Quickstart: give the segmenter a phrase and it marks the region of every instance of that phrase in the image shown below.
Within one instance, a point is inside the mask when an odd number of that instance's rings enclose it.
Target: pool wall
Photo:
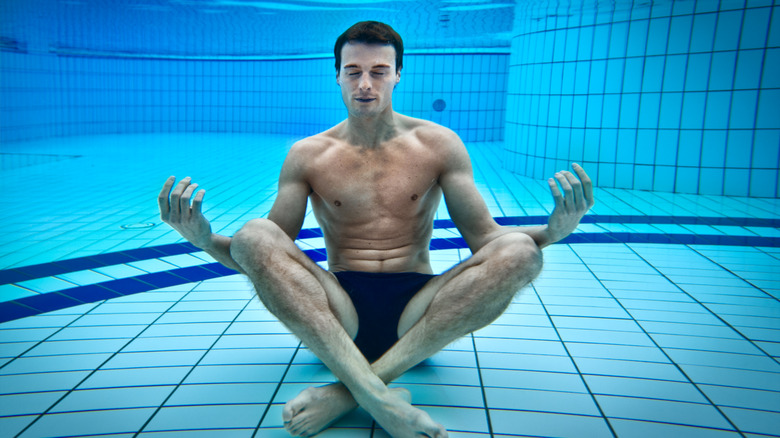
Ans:
[[[574,160],[584,164],[599,186],[683,193],[769,197],[778,196],[778,154],[780,144],[780,8],[770,1],[699,0],[651,3],[626,2],[589,8],[581,1],[550,3],[526,2],[518,3],[510,66],[505,149],[508,169],[533,178],[545,178]]]
[[[332,55],[208,57],[199,56],[157,57],[140,54],[110,54],[52,48],[52,53],[31,53],[0,51],[0,73],[3,78],[0,141],[16,141],[59,136],[160,132],[254,132],[276,134],[311,135],[339,123],[346,115],[337,83]],[[405,55],[401,81],[394,95],[394,108],[405,114],[438,122],[457,131],[465,141],[499,141],[503,139],[509,53],[507,49],[483,50],[429,50]],[[433,102],[438,100],[445,106],[436,112]]]
[[[504,146],[503,166],[521,175],[545,179],[574,160],[584,164],[598,186],[702,194],[774,197],[780,196],[780,3],[770,0],[620,1],[591,6],[593,0],[556,1],[522,1],[487,20],[472,19],[485,39],[458,40],[456,17],[475,16],[479,11],[448,12],[449,28],[442,28],[442,15],[433,27],[389,19],[407,39],[405,66],[393,101],[397,111],[437,122],[454,129],[467,142],[494,142]],[[206,12],[183,7],[166,13],[172,30],[164,33],[164,22],[143,23],[154,11],[126,10],[122,14],[134,13],[133,32],[123,37],[115,6],[106,1],[102,9],[74,2],[54,4],[63,18],[39,15],[35,8],[39,2],[9,2],[0,12],[5,35],[0,44],[0,143],[63,136],[160,132],[252,132],[308,136],[340,122],[345,115],[335,79],[332,57],[326,48],[343,27],[344,12],[326,14],[300,29],[301,39],[278,39],[286,55],[270,55],[276,40],[252,39],[253,26],[228,27],[240,15],[209,19],[210,34],[196,34],[190,23]],[[309,50],[302,45],[309,35],[333,35],[316,39]],[[367,19],[371,11],[364,11],[353,18]],[[426,28],[437,36],[425,41]],[[262,19],[270,26],[282,26],[270,19]]]

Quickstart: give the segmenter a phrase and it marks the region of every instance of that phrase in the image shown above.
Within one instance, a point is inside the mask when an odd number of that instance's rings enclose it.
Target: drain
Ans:
[[[140,229],[146,229],[155,226],[155,223],[134,223],[136,224],[131,224],[121,225],[120,228],[129,230]]]

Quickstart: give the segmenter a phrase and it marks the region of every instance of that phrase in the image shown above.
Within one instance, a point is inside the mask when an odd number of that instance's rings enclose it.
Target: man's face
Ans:
[[[389,109],[392,110],[392,93],[395,86],[400,80],[400,71],[396,71],[395,64],[396,53],[393,45],[355,43],[346,43],[342,49],[341,67],[336,81],[341,86],[342,97],[349,113],[355,116],[366,116],[377,115]]]

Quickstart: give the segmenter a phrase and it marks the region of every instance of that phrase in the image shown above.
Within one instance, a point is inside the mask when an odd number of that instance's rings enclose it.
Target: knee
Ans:
[[[231,240],[230,249],[231,256],[239,263],[251,260],[256,263],[265,256],[271,254],[277,240],[283,232],[274,222],[266,219],[253,219],[246,223],[239,231],[235,233]]]
[[[528,234],[517,232],[515,233],[509,233],[497,239],[497,247],[495,257],[508,269],[526,279],[530,280],[536,277],[542,269],[543,261],[542,252],[534,240]]]

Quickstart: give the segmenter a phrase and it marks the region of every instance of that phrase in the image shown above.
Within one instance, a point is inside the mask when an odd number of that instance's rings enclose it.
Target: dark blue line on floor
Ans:
[[[144,274],[139,276],[113,280],[90,285],[76,287],[48,293],[31,296],[5,302],[0,302],[0,322],[5,322],[33,315],[99,301],[177,285],[232,275],[238,272],[225,267],[219,263],[209,263],[204,265],[181,268],[156,273]]]
[[[176,255],[192,253],[201,250],[186,242],[102,254],[2,270],[0,270],[0,285],[9,284],[83,270],[94,269],[107,266]],[[586,215],[581,222],[586,223],[674,224],[681,225],[708,225],[780,228],[780,219],[677,216],[603,215]],[[547,216],[523,216],[521,217],[499,217],[494,219],[501,225],[535,225],[547,223]],[[736,243],[737,245],[758,246],[777,246],[771,244],[772,238],[757,236],[723,236],[723,242],[729,242],[734,238],[739,242],[743,241],[758,242],[757,244],[748,244]],[[323,237],[320,228],[302,229],[297,239]],[[436,220],[433,225],[436,229],[456,227],[451,220]],[[664,234],[630,233],[634,236],[664,236]],[[708,235],[707,242],[716,241],[712,237]],[[611,240],[594,240],[594,244]],[[667,241],[663,238],[659,238],[662,244]],[[613,235],[617,233],[599,233],[606,235]],[[730,243],[706,243],[727,245]],[[650,240],[628,240],[633,242]]]
[[[126,250],[118,252],[101,254],[15,268],[0,270],[0,285],[13,283],[78,271],[157,258],[191,253],[201,251],[189,242]]]
[[[182,268],[119,279],[21,298],[0,303],[0,323],[56,310],[162,288],[236,274],[236,272],[218,263],[210,263],[202,265]],[[116,264],[195,252],[200,250],[187,243],[124,251],[0,271],[0,279],[9,283]],[[646,243],[702,245],[780,247],[779,237],[645,233],[606,232],[602,233],[575,233],[560,242],[565,244],[600,243]],[[663,222],[662,217],[586,216],[585,223],[605,223],[612,219],[616,223],[682,223],[680,222]],[[468,248],[462,237],[432,239],[430,246],[432,250],[459,249]],[[686,218],[681,219],[707,225],[735,225],[732,218]],[[522,225],[539,223],[528,217],[495,219],[503,225]],[[303,251],[315,262],[325,261],[328,257],[324,248]],[[322,235],[320,229],[307,229],[301,231],[299,238],[318,237]],[[780,220],[766,220],[758,224],[740,226],[779,226]],[[436,221],[436,228],[453,228],[451,221]]]

